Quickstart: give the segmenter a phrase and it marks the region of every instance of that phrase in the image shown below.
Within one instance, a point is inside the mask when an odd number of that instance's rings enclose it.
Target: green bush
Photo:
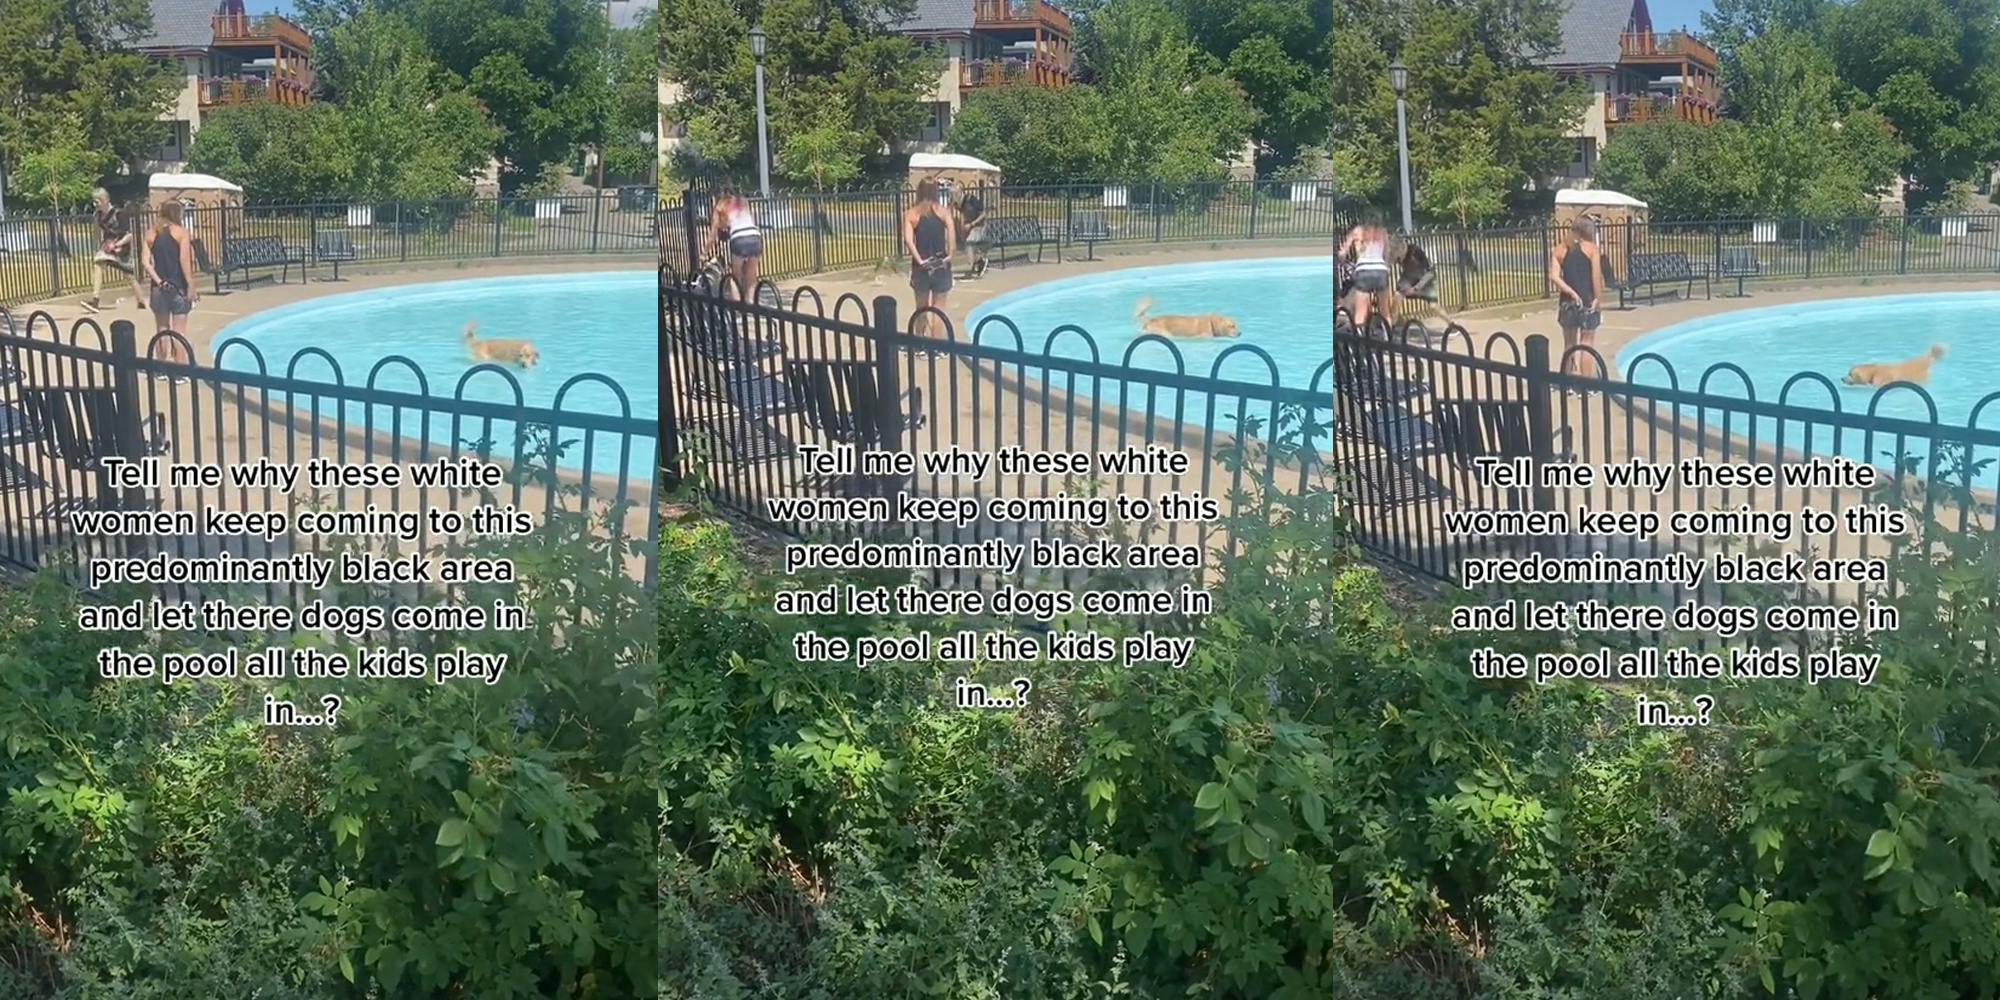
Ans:
[[[1686,731],[1635,726],[1633,695],[1689,697],[1689,690],[1476,680],[1466,664],[1473,647],[1533,650],[1547,637],[1450,633],[1440,603],[1396,601],[1344,542],[1330,491],[1287,496],[1250,491],[1216,540],[1234,535],[1214,615],[1193,624],[1200,652],[1180,671],[1041,662],[1031,708],[1012,714],[962,712],[949,704],[945,664],[901,664],[857,669],[796,661],[789,638],[806,625],[768,612],[776,581],[720,525],[696,519],[668,526],[663,577],[665,994],[670,997],[1023,996],[1218,996],[1544,1000],[1729,1000],[1753,996],[1972,997],[1999,978],[1993,872],[1995,652],[2000,646],[2000,540],[1942,533],[1901,557],[1903,632],[1872,638],[1886,665],[1874,685],[1715,684],[1715,724]],[[847,618],[811,623],[823,632],[898,632],[964,623]]]
[[[525,631],[395,637],[415,649],[450,643],[511,656],[499,684],[245,682],[172,685],[96,679],[95,656],[100,645],[214,647],[221,639],[83,633],[73,625],[78,595],[48,575],[19,590],[0,591],[0,830],[0,991],[9,998],[362,997],[627,998],[654,992],[656,764],[646,745],[654,633],[652,600],[624,568],[633,546],[579,515],[561,515],[524,540],[470,543],[465,552],[512,559],[519,585],[470,587],[458,599],[483,604],[500,597],[526,607],[534,625]],[[266,692],[302,704],[336,691],[343,700],[337,729],[271,729],[260,724]],[[250,636],[242,646],[290,643],[291,636]],[[356,587],[334,599],[385,601]]]

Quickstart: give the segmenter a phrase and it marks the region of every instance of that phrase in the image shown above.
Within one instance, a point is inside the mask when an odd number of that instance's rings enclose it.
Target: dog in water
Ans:
[[[1881,387],[1899,381],[1922,385],[1927,382],[1934,363],[1946,354],[1945,346],[1935,344],[1924,354],[1901,362],[1881,364],[1863,364],[1853,366],[1843,380],[1846,385]]]
[[[1239,336],[1237,325],[1232,319],[1217,314],[1148,316],[1153,302],[1149,297],[1141,299],[1135,308],[1134,319],[1145,333],[1174,338],[1234,338]]]
[[[463,328],[463,338],[469,352],[475,361],[512,364],[524,369],[534,367],[539,362],[539,352],[532,342],[519,339],[477,339],[477,322],[470,322]]]

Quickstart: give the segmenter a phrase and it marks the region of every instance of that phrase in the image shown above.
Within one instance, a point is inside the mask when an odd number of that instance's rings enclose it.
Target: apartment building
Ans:
[[[1070,82],[1073,67],[1072,24],[1068,14],[1044,0],[917,0],[915,15],[897,27],[904,34],[939,48],[947,60],[929,97],[933,117],[910,146],[914,151],[939,151],[966,94],[981,88],[1017,83],[1060,88]]]
[[[311,102],[315,85],[311,62],[311,41],[305,30],[279,14],[248,15],[241,0],[152,0],[153,25],[150,34],[132,46],[139,51],[177,66],[183,84],[171,107],[160,116],[167,128],[153,166],[167,169],[184,160],[193,137],[209,114],[221,107],[265,101],[298,106]]]
[[[1596,157],[1617,127],[1666,119],[1712,124],[1719,115],[1722,100],[1716,53],[1710,46],[1686,30],[1656,31],[1644,0],[1573,0],[1563,19],[1563,49],[1547,65],[1561,76],[1589,81],[1593,101],[1575,131],[1576,151],[1564,175],[1556,180],[1556,187],[1587,187],[1596,167]]]

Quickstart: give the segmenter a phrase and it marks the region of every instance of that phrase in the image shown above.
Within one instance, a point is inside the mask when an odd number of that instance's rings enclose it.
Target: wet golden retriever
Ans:
[[[1134,318],[1144,332],[1170,338],[1235,338],[1239,336],[1237,325],[1232,319],[1218,314],[1148,316],[1152,303],[1151,298],[1142,298],[1135,307]]]
[[[463,329],[464,342],[474,361],[514,364],[523,369],[534,367],[539,361],[539,352],[532,342],[518,339],[493,339],[481,340],[477,338],[477,322],[470,322]]]
[[[1945,346],[1935,344],[1924,354],[1901,362],[1880,364],[1863,364],[1853,366],[1843,380],[1846,385],[1881,387],[1896,382],[1907,382],[1921,385],[1927,382],[1934,363],[1946,354]]]

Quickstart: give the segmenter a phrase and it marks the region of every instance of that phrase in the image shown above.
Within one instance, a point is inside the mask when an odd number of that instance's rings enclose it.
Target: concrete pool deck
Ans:
[[[238,405],[232,392],[218,392],[214,383],[199,379],[189,386],[145,381],[140,388],[148,412],[166,413],[178,462],[212,461],[268,456],[275,461],[304,461],[317,455],[357,464],[387,464],[400,446],[403,462],[413,461],[425,442],[409,437],[397,439],[384,428],[336,430],[333,418],[321,416],[322,428],[307,427],[311,414],[289,412],[277,402],[260,405],[252,391],[249,405]],[[189,319],[188,336],[203,366],[211,363],[214,336],[229,324],[258,312],[326,296],[451,280],[627,271],[651,273],[657,266],[650,256],[626,255],[408,264],[343,274],[341,281],[319,280],[281,284],[267,282],[214,294],[211,278]],[[130,320],[138,326],[142,353],[152,324],[150,312],[134,307],[129,285],[104,289],[102,311],[86,313],[77,295],[12,310],[18,325],[37,312],[49,313],[66,339],[77,320],[91,318],[107,331],[114,320]],[[285,502],[281,495],[267,501],[262,492],[166,490],[162,498],[168,510],[212,504],[224,509],[253,509]],[[631,538],[646,539],[652,527],[653,480],[642,476],[624,483],[625,498],[633,503],[623,522]],[[55,488],[80,488],[74,473],[63,473],[34,445],[22,441],[5,447],[11,457],[37,472]],[[0,537],[6,555],[39,551],[53,541],[47,530],[12,525],[11,537]],[[393,490],[356,488],[341,492],[340,506],[353,509],[369,503],[406,506]],[[590,488],[594,502],[616,498],[619,474],[593,471]],[[599,433],[592,465],[616,464],[613,440]],[[528,486],[522,499],[541,524],[543,487]],[[470,510],[477,497],[437,498],[424,505]],[[581,475],[563,468],[557,475],[567,486],[581,485]],[[635,575],[643,569],[643,552],[623,560]],[[449,447],[430,441],[431,458],[450,453]],[[556,501],[563,510],[577,507],[574,495]],[[47,337],[45,321],[37,326],[36,338]],[[512,488],[502,487],[500,502],[508,502]],[[656,322],[650,307],[640,322]],[[66,380],[60,371],[51,371],[55,381]]]

